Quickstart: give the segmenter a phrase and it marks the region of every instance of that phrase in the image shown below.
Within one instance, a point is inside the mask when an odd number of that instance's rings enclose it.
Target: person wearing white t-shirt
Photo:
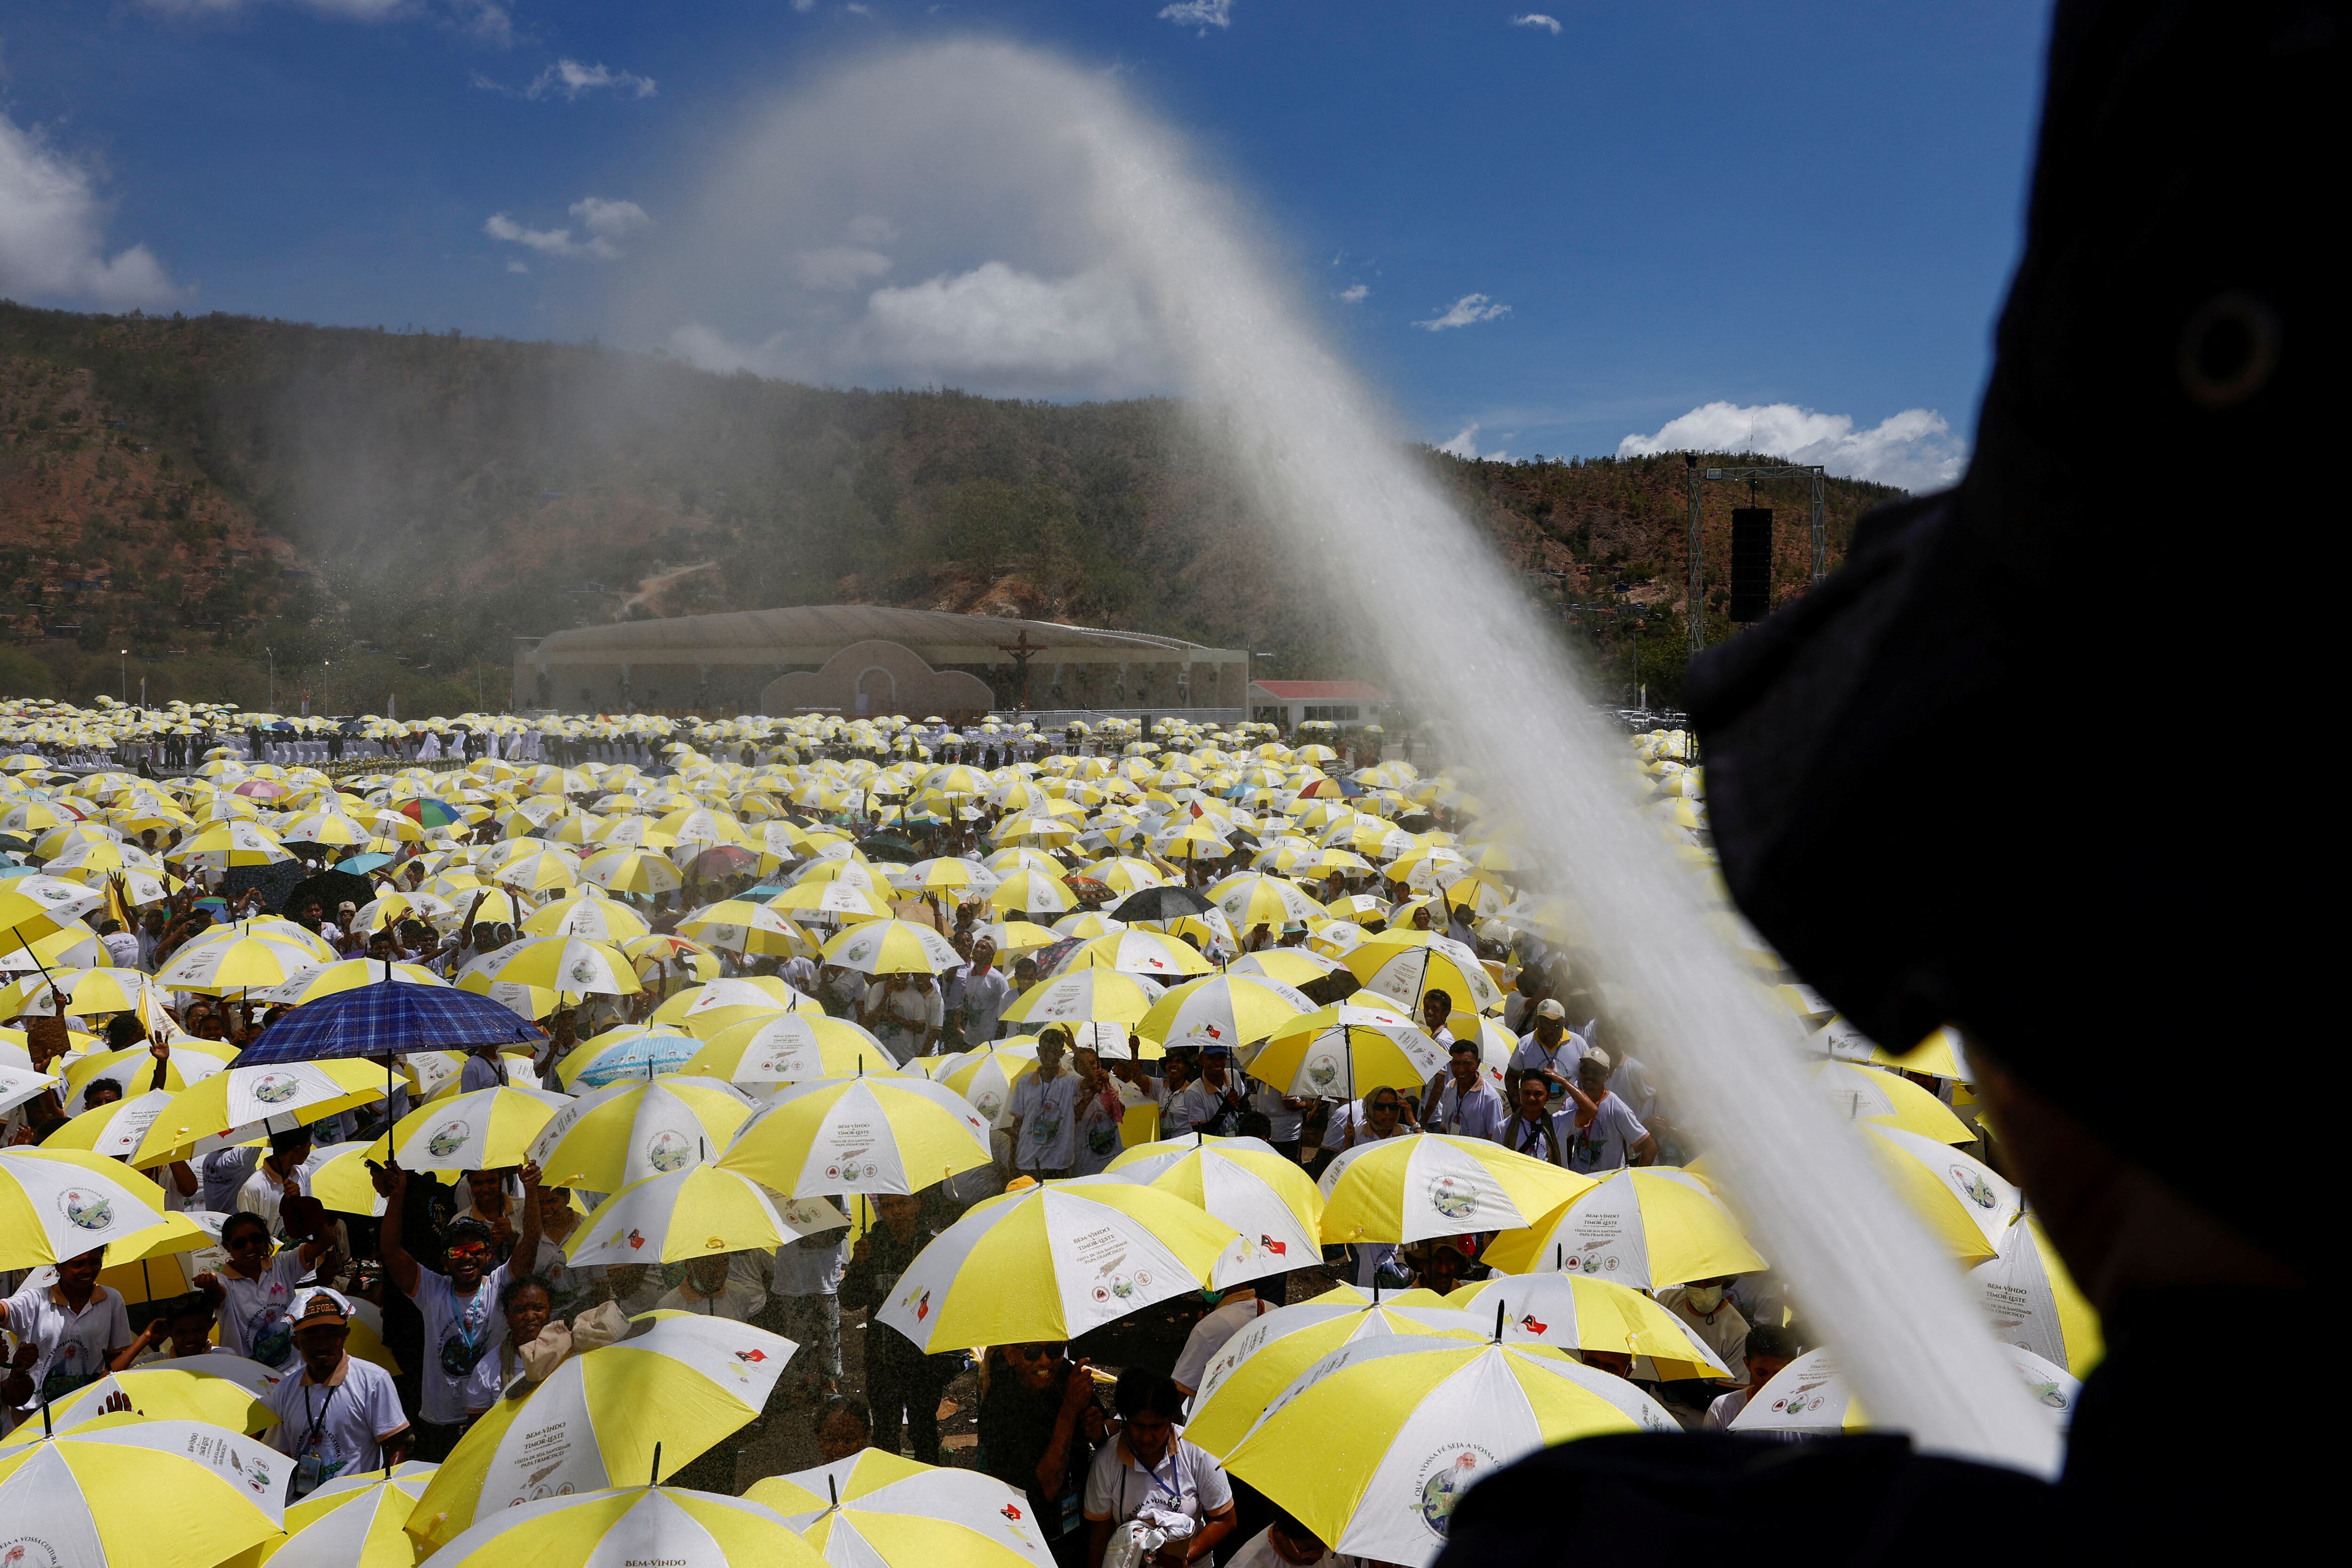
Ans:
[[[939,1034],[944,1016],[941,994],[929,973],[889,973],[874,980],[866,990],[859,1021],[881,1041],[901,1066],[926,1052]]]
[[[749,1323],[768,1303],[764,1289],[736,1272],[731,1253],[693,1258],[685,1264],[685,1279],[659,1298],[656,1310],[681,1310]]]
[[[1001,1016],[1012,997],[1011,982],[993,965],[997,949],[992,940],[982,936],[972,944],[971,960],[957,978],[955,1002],[961,1015],[960,1026],[966,1047],[977,1047],[999,1036]]]
[[[0,1378],[0,1407],[21,1412],[60,1398],[105,1373],[133,1342],[124,1301],[120,1293],[97,1282],[105,1249],[97,1248],[56,1265],[54,1283],[28,1283],[0,1304],[0,1322],[16,1341]]]
[[[1700,1425],[1704,1430],[1724,1430],[1745,1408],[1751,1396],[1786,1368],[1804,1349],[1796,1335],[1785,1328],[1761,1323],[1750,1327],[1744,1339],[1744,1354],[1736,1367],[1745,1373],[1745,1385],[1716,1397],[1709,1405]],[[1790,1430],[1764,1432],[1758,1436],[1787,1441],[1800,1440],[1805,1434]]]
[[[307,1127],[270,1134],[269,1152],[240,1185],[233,1200],[233,1210],[255,1214],[265,1221],[273,1238],[286,1236],[280,1214],[286,1198],[308,1194],[314,1139]]]
[[[338,1477],[364,1474],[395,1466],[404,1460],[411,1440],[410,1426],[391,1375],[377,1365],[350,1356],[345,1346],[352,1313],[349,1301],[331,1289],[313,1289],[298,1303],[292,1323],[299,1371],[279,1379],[264,1399],[279,1418],[267,1439],[295,1462],[288,1485],[287,1501],[296,1501]]]
[[[298,1282],[309,1276],[332,1244],[314,1238],[273,1253],[270,1231],[259,1216],[247,1211],[232,1215],[223,1225],[220,1240],[229,1260],[222,1270],[198,1274],[192,1283],[215,1307],[222,1347],[274,1369],[286,1367],[295,1357],[290,1328]]]
[[[1237,1332],[1274,1307],[1258,1297],[1254,1283],[1233,1286],[1223,1292],[1216,1307],[1198,1321],[1190,1332],[1171,1374],[1180,1392],[1188,1399],[1197,1392],[1211,1361]]]
[[[1243,1546],[1228,1561],[1224,1568],[1356,1568],[1360,1559],[1337,1555],[1314,1533],[1287,1513],[1278,1512],[1274,1521]]]
[[[1455,1039],[1450,1047],[1448,1070],[1433,1082],[1423,1100],[1421,1121],[1426,1130],[1457,1136],[1492,1140],[1510,1111],[1486,1073],[1478,1043],[1471,1039]]]
[[[1564,1165],[1575,1127],[1570,1113],[1549,1110],[1546,1079],[1530,1073],[1516,1080],[1517,1111],[1492,1134],[1493,1140],[1511,1151],[1556,1165]]]
[[[1587,1042],[1567,1028],[1565,1009],[1557,999],[1546,997],[1535,1005],[1533,1026],[1511,1056],[1507,1069],[1514,1074],[1535,1073],[1547,1083],[1551,1110],[1564,1110],[1577,1066],[1587,1050]]]
[[[478,1219],[459,1218],[451,1220],[444,1237],[446,1276],[424,1268],[407,1249],[398,1226],[383,1226],[379,1247],[386,1277],[415,1303],[424,1325],[416,1447],[418,1458],[436,1463],[445,1458],[474,1418],[492,1407],[501,1393],[498,1351],[508,1331],[499,1299],[509,1276],[506,1266],[492,1267],[494,1239],[489,1227]],[[515,1256],[535,1260],[541,1236],[540,1167],[527,1162],[520,1170],[524,1191]],[[404,1214],[407,1172],[393,1167],[376,1172],[376,1184],[390,1215]]]
[[[1160,1136],[1164,1141],[1190,1135],[1199,1127],[1214,1121],[1222,1107],[1221,1099],[1195,1081],[1195,1063],[1186,1056],[1171,1055],[1163,1059],[1164,1084],[1160,1121]]]
[[[1082,1500],[1089,1532],[1087,1562],[1100,1563],[1113,1531],[1135,1519],[1190,1521],[1191,1532],[1170,1540],[1156,1563],[1177,1565],[1206,1559],[1230,1533],[1236,1519],[1231,1483],[1213,1457],[1181,1436],[1182,1397],[1168,1376],[1139,1367],[1123,1372],[1114,1391],[1114,1405],[1124,1424],[1118,1435],[1099,1450],[1088,1472]]]
[[[1578,1067],[1577,1082],[1570,1090],[1573,1100],[1575,1130],[1568,1152],[1568,1167],[1587,1173],[1605,1173],[1631,1165],[1646,1165],[1655,1162],[1656,1141],[1622,1099],[1610,1092],[1607,1086],[1612,1066],[1608,1054],[1596,1047],[1587,1052]]]
[[[1063,1027],[1054,1025],[1039,1035],[1036,1068],[1016,1086],[1007,1111],[1014,1122],[1012,1131],[1015,1170],[1039,1180],[1067,1177],[1076,1155],[1078,1082],[1064,1065],[1068,1036]]]

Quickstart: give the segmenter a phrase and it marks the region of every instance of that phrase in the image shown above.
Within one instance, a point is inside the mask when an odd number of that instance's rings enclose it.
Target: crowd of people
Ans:
[[[926,1352],[875,1317],[925,1249],[997,1194],[1105,1173],[1131,1150],[1215,1139],[1265,1151],[1311,1183],[1370,1146],[1428,1135],[1470,1142],[1590,1181],[1700,1153],[1575,954],[1570,921],[1459,776],[1379,755],[1381,741],[1160,725],[1156,737],[826,719],[672,727],[640,761],[530,762],[560,724],[539,724],[453,772],[325,772],[264,762],[226,738],[263,728],[197,713],[209,754],[163,753],[190,772],[58,770],[53,750],[0,763],[1,888],[41,899],[53,928],[21,942],[0,1050],[34,1078],[5,1115],[16,1145],[100,1148],[111,1119],[184,1092],[320,996],[393,976],[489,993],[540,1028],[530,1043],[384,1058],[387,1093],[149,1167],[167,1207],[217,1226],[177,1290],[127,1303],[90,1252],[6,1277],[5,1425],[27,1421],[106,1374],[227,1354],[268,1369],[269,1440],[293,1461],[291,1495],[407,1460],[446,1463],[484,1415],[666,1308],[767,1328],[798,1345],[758,1418],[664,1480],[736,1493],[768,1425],[798,1422],[829,1463],[871,1447],[940,1465],[943,1393],[977,1374],[977,1468],[1020,1491],[1057,1563],[1118,1568],[1148,1523],[1153,1561],[1313,1564],[1333,1554],[1308,1525],[1182,1435],[1213,1361],[1246,1325],[1293,1302],[1445,1297],[1486,1278],[1489,1232],[1327,1245],[1291,1271],[1213,1289],[1125,1333]],[[740,982],[763,986],[753,1016],[807,1008],[854,1025],[879,1067],[965,1086],[992,1156],[919,1190],[819,1197],[833,1219],[782,1244],[662,1264],[583,1265],[572,1247],[604,1194],[556,1185],[531,1159],[431,1177],[388,1157],[429,1105],[523,1088],[551,1100],[598,1086],[604,1053],[635,1047],[651,1082],[706,1042],[688,1008]],[[1638,1384],[1685,1425],[1722,1426],[1807,1344],[1777,1284],[1759,1275],[1672,1280],[1654,1292],[1721,1372],[1678,1384],[1606,1349],[1570,1354]],[[1333,1083],[1263,1069],[1270,1026],[1172,1032],[1148,1008],[1242,980],[1282,1016],[1383,1030],[1419,1067]],[[1679,735],[1637,742],[1637,776],[1678,849],[1705,858],[1704,803]],[[609,952],[625,980],[572,991],[499,979],[551,942]],[[875,921],[918,926],[948,956],[899,967],[844,961],[838,938]],[[288,973],[267,986],[191,979],[227,943],[274,943]],[[1046,993],[1088,974],[1132,980],[1139,1002],[1048,1014]],[[366,1182],[324,1179],[356,1154]],[[774,1084],[730,1088],[756,1105]]]

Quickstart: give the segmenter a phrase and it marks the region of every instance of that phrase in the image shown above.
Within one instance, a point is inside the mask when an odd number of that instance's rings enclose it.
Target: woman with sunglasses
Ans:
[[[297,1283],[313,1271],[319,1258],[333,1249],[323,1229],[314,1237],[274,1253],[269,1222],[256,1213],[239,1210],[224,1222],[219,1237],[229,1260],[222,1271],[200,1273],[192,1282],[215,1310],[221,1347],[277,1370],[290,1364],[295,1355],[291,1326]],[[298,1225],[302,1221],[290,1212],[287,1216]]]
[[[473,1420],[492,1406],[500,1394],[499,1348],[505,1342],[509,1324],[499,1304],[509,1278],[508,1265],[494,1265],[494,1238],[489,1226],[474,1218],[453,1219],[444,1235],[446,1275],[425,1268],[407,1248],[399,1226],[383,1226],[379,1248],[386,1277],[415,1304],[424,1324],[424,1361],[420,1379],[416,1458],[435,1462],[444,1459]],[[518,1278],[530,1272],[540,1240],[539,1165],[526,1162],[520,1171],[524,1192],[515,1254]],[[386,1199],[387,1214],[404,1214],[407,1172],[395,1167],[373,1169],[376,1189]]]

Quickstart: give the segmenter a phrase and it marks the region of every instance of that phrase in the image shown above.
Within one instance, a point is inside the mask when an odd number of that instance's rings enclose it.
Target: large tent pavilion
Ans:
[[[1022,706],[1024,667],[1029,710],[1243,710],[1249,684],[1247,652],[1208,647],[1172,637],[1020,619],[868,605],[793,607],[621,622],[575,628],[517,643],[515,682],[517,706],[596,711],[636,710],[782,715],[814,710],[845,714],[966,715]]]

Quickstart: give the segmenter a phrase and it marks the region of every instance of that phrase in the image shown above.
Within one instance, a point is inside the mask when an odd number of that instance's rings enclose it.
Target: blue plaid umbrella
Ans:
[[[356,987],[294,1008],[271,1023],[236,1059],[238,1067],[436,1050],[464,1050],[491,1045],[536,1044],[546,1037],[541,1029],[487,996],[449,987],[387,982]]]

